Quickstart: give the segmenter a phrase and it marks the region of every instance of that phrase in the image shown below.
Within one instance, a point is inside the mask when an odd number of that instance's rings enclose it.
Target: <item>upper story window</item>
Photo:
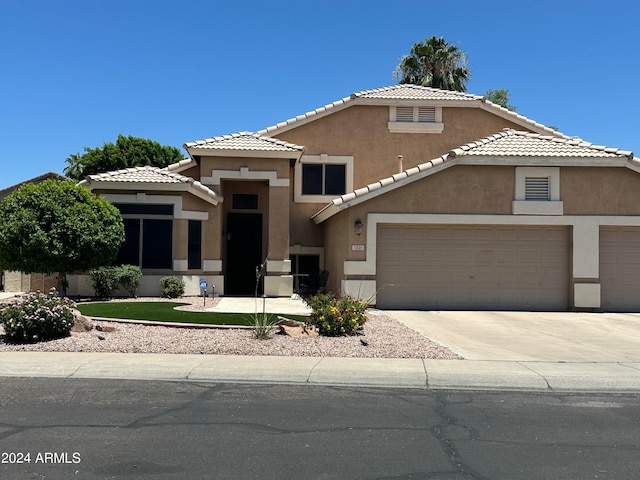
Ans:
[[[532,215],[563,215],[563,203],[560,199],[560,171],[559,167],[516,167],[515,172],[515,198],[513,202],[513,214]]]
[[[353,190],[353,156],[333,156],[326,154],[319,155],[303,155],[300,161],[296,164],[294,173],[295,177],[294,193],[295,201],[305,203],[325,203],[338,196]]]
[[[302,167],[302,195],[341,195],[346,193],[346,164],[304,164]]]
[[[395,133],[441,133],[444,127],[442,120],[442,108],[433,106],[391,106],[388,127],[390,132]]]

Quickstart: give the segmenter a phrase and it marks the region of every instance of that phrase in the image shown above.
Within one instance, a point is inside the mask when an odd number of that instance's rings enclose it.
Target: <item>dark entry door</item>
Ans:
[[[226,234],[227,248],[225,283],[225,295],[250,296],[255,295],[256,279],[256,268],[262,261],[262,214],[248,213],[228,213]],[[257,294],[262,294],[261,286]]]

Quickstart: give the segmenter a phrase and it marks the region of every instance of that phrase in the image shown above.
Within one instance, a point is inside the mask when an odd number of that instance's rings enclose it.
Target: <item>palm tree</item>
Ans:
[[[463,92],[466,92],[466,83],[470,76],[467,66],[467,56],[457,46],[449,44],[444,38],[433,36],[423,42],[417,43],[412,47],[409,55],[403,56],[394,73],[394,78],[400,78],[399,84],[413,84]]]

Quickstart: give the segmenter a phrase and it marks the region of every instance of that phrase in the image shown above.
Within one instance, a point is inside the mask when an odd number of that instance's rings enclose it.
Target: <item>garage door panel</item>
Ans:
[[[476,309],[567,310],[569,302],[569,240],[568,229],[564,227],[542,228],[538,227],[410,226],[379,226],[378,240],[379,252],[384,252],[388,249],[403,251],[416,249],[416,239],[420,238],[423,257],[413,256],[410,262],[402,259],[391,261],[389,255],[379,254],[377,261],[377,276],[379,288],[378,305],[382,308]],[[416,268],[422,275],[407,275]],[[385,286],[393,283],[392,289]]]
[[[640,229],[628,227],[626,228],[602,228],[600,232],[600,274],[601,296],[601,308],[606,311],[640,311]]]

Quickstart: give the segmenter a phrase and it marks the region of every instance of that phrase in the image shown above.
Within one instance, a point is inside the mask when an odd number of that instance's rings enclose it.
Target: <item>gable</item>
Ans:
[[[261,135],[278,136],[290,130],[333,114],[356,105],[374,105],[390,107],[395,106],[411,106],[462,107],[483,109],[496,116],[504,118],[516,125],[521,129],[526,129],[555,136],[567,138],[565,135],[519,114],[492,103],[481,96],[460,92],[451,91],[409,84],[401,84],[386,87],[358,92],[342,99],[296,117],[266,128],[257,133]]]
[[[553,165],[557,167],[563,166],[584,167],[608,166],[625,167],[640,172],[638,161],[631,152],[600,146],[595,146],[578,138],[564,139],[519,131],[507,130],[453,149],[447,154],[346,194],[335,199],[311,218],[319,224],[339,211],[367,201],[396,189],[401,188],[456,165],[497,165],[543,167]],[[563,206],[559,205],[548,211],[557,214]]]

